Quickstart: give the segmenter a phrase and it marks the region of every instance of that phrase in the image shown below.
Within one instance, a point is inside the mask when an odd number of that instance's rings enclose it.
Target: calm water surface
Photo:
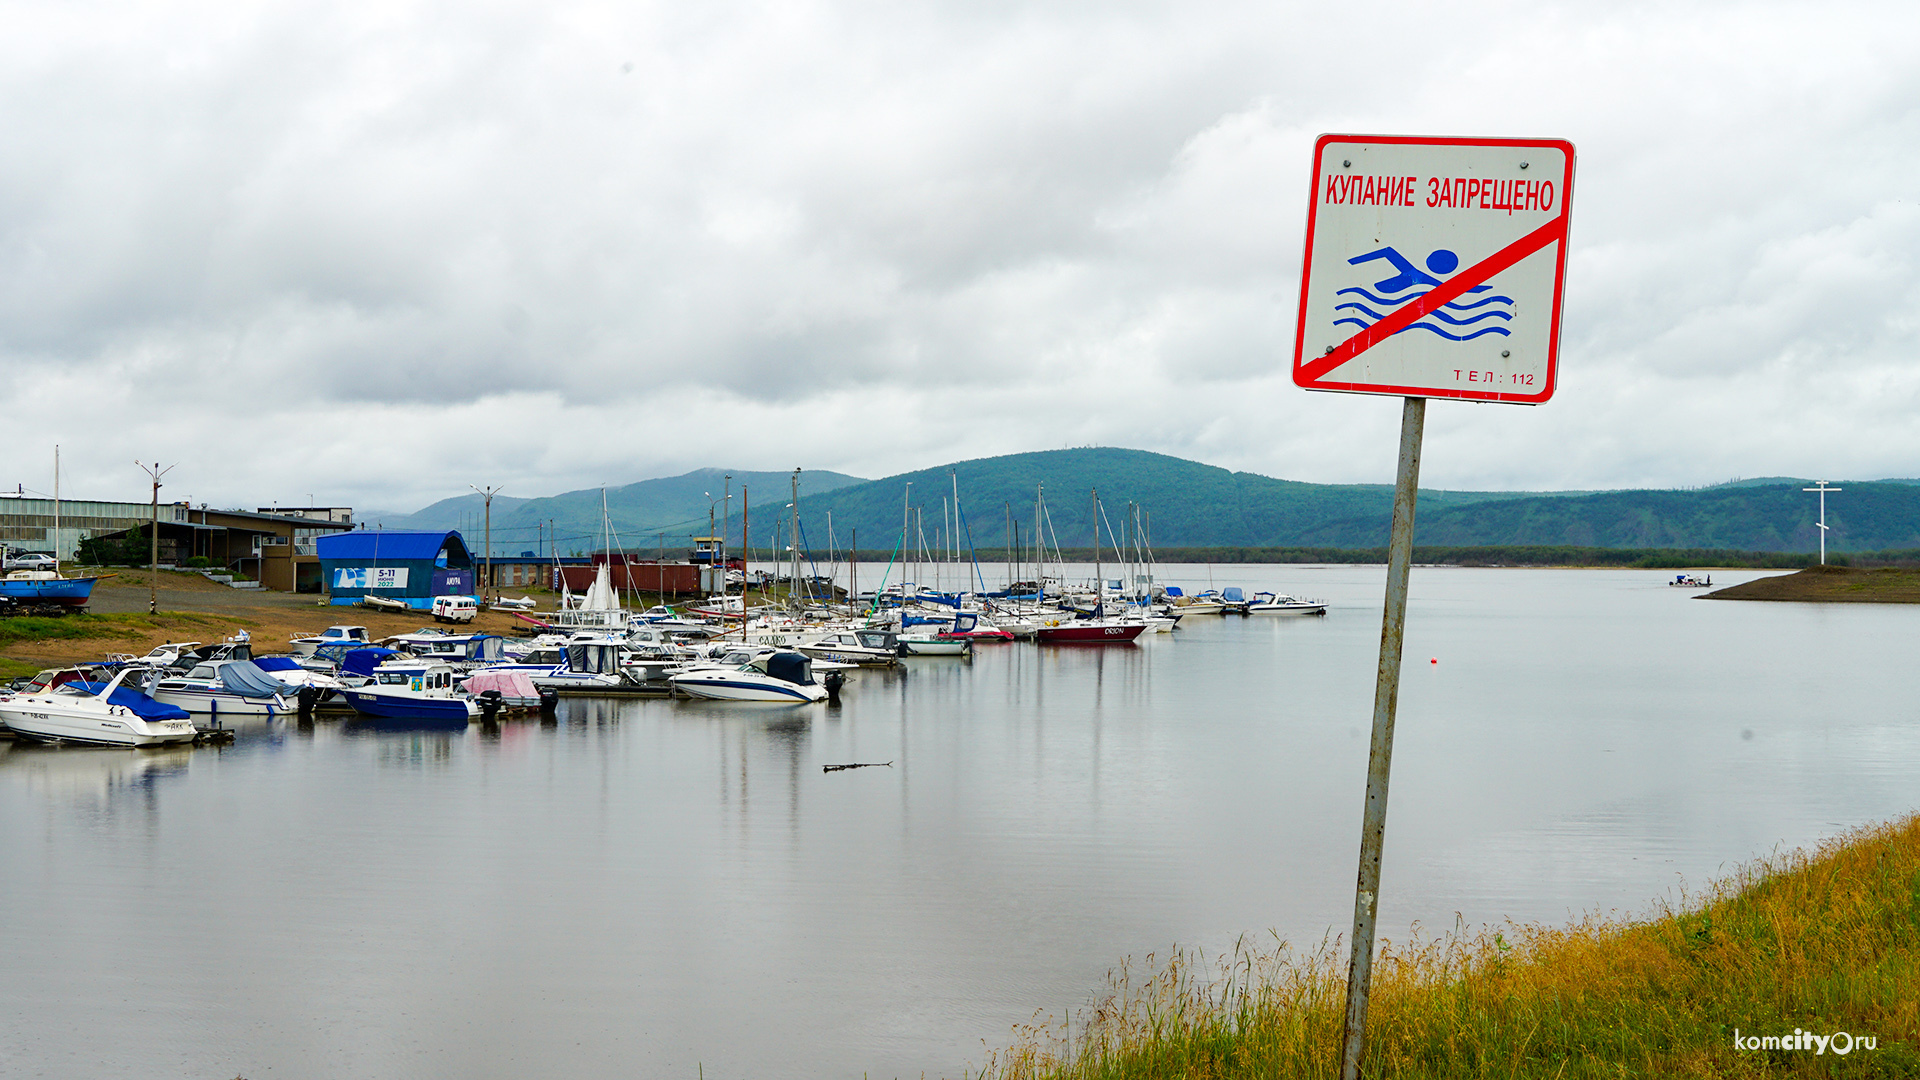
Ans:
[[[1290,589],[1334,601],[1326,619],[1207,619],[1133,647],[985,647],[972,661],[921,660],[899,673],[857,673],[840,708],[567,700],[555,724],[524,722],[454,734],[378,731],[341,721],[258,723],[229,748],[157,752],[0,749],[0,893],[10,930],[0,973],[0,1072],[7,1076],[281,1078],[598,1076],[755,1077],[954,1076],[1031,1016],[1086,1006],[1115,962],[1179,943],[1221,949],[1247,931],[1313,944],[1350,920],[1383,569],[1215,566],[1216,584]],[[1920,608],[1696,602],[1657,572],[1415,569],[1382,897],[1381,932],[1507,919],[1559,921],[1586,910],[1641,911],[1755,857],[1909,811],[1920,745],[1911,655]],[[1205,567],[1172,567],[1163,577],[1204,588]],[[858,761],[893,765],[823,775],[821,765]]]

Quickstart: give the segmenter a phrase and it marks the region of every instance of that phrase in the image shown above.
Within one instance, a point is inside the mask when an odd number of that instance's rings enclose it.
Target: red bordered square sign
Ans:
[[[1548,400],[1554,391],[1575,161],[1574,147],[1567,140],[1327,135],[1316,140],[1294,361],[1294,381],[1306,389],[1535,404]]]

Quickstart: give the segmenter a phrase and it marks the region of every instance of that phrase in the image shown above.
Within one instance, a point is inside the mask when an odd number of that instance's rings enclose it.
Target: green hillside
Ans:
[[[870,481],[824,470],[800,473],[803,545],[820,553],[857,542],[865,552],[888,552],[900,539],[903,501],[915,508],[929,548],[941,546],[942,503],[957,489],[964,516],[961,541],[985,550],[1005,547],[1010,516],[1023,546],[1031,543],[1037,493],[1043,487],[1051,541],[1073,550],[1092,546],[1092,491],[1097,488],[1111,529],[1125,532],[1128,503],[1140,504],[1156,548],[1254,548],[1369,549],[1384,545],[1393,493],[1387,484],[1327,485],[1275,479],[1139,450],[1082,447],[977,459]],[[1806,552],[1817,548],[1816,499],[1801,491],[1807,481],[1774,476],[1697,489],[1543,493],[1424,490],[1420,496],[1416,542],[1427,547],[1508,547]],[[708,507],[724,493],[723,470],[703,470],[606,489],[606,500],[617,545],[682,558],[690,537],[708,532]],[[1909,480],[1837,481],[1845,490],[1828,498],[1829,550],[1845,553],[1920,548],[1920,486]],[[553,550],[548,536],[558,534],[561,552],[584,552],[601,547],[601,490],[586,489],[543,498],[495,497],[493,518],[495,551]],[[738,548],[743,484],[751,498],[752,545],[759,560],[788,543],[789,472],[734,472],[730,544]],[[380,523],[387,528],[458,528],[479,548],[482,529],[481,498],[471,493]]]
[[[1325,485],[1275,479],[1143,451],[1114,448],[1080,448],[976,459],[822,492],[814,490],[811,473],[803,474],[802,521],[809,547],[826,549],[829,513],[836,545],[845,546],[857,528],[863,550],[889,550],[899,539],[908,486],[929,546],[937,545],[944,498],[952,500],[956,481],[964,522],[961,536],[980,548],[1004,546],[1010,513],[1024,545],[1032,536],[1036,498],[1042,487],[1052,534],[1064,548],[1092,545],[1092,492],[1097,488],[1111,528],[1122,532],[1128,502],[1142,505],[1153,544],[1171,546],[1266,546],[1299,544],[1307,532],[1332,520],[1379,521],[1382,537],[1391,508],[1392,485]],[[787,533],[775,536],[787,499],[753,506],[751,522],[755,550],[785,546]],[[1423,507],[1460,506],[1538,496],[1534,493],[1434,491],[1422,492]]]
[[[646,549],[664,541],[670,557],[683,558],[691,535],[706,535],[710,503],[719,500],[716,513],[725,511],[726,474],[731,473],[736,522],[744,485],[750,498],[760,499],[758,492],[777,491],[784,507],[792,473],[702,469],[673,477],[652,479],[605,489],[607,516],[618,546]],[[533,549],[550,554],[554,535],[562,553],[584,552],[602,547],[602,490],[594,487],[541,498],[494,497],[492,512],[493,547],[501,555]],[[484,501],[473,493],[439,501],[409,516],[387,516],[379,523],[386,529],[459,529],[477,552],[481,547],[484,528]],[[864,482],[859,478],[828,471],[803,473],[808,486],[823,490]]]

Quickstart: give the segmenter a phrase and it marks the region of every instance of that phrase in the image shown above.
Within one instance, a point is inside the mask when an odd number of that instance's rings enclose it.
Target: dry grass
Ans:
[[[1590,918],[1565,927],[1513,926],[1384,944],[1373,979],[1366,1075],[1378,1077],[1595,1077],[1920,1076],[1920,816],[1751,865],[1707,892],[1637,921]],[[979,1079],[1324,1077],[1335,1076],[1344,1005],[1344,951],[1335,939],[1303,953],[1280,941],[1263,948],[1243,940],[1230,955],[1212,960],[1189,950],[1113,972],[1108,998],[1070,1024],[1045,1019],[1016,1030],[1014,1046],[991,1055]],[[1744,1036],[1843,1032],[1876,1038],[1878,1046],[1849,1053],[1734,1049],[1735,1028]]]

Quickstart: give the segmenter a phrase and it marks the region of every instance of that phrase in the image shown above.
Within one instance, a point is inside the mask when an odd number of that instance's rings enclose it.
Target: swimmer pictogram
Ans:
[[[1399,273],[1371,284],[1374,291],[1357,285],[1337,290],[1336,296],[1349,298],[1335,307],[1334,325],[1351,324],[1363,330],[1387,317],[1387,311],[1412,301],[1445,283],[1439,275],[1451,274],[1459,267],[1459,258],[1452,250],[1436,249],[1424,259],[1427,272],[1423,272],[1390,245],[1346,260],[1351,266],[1384,259]],[[1510,296],[1492,295],[1467,303],[1448,302],[1394,333],[1424,330],[1451,341],[1462,342],[1492,334],[1510,336],[1511,331],[1501,322],[1512,322],[1514,301]],[[1465,291],[1470,294],[1490,292],[1490,285],[1476,285]]]

